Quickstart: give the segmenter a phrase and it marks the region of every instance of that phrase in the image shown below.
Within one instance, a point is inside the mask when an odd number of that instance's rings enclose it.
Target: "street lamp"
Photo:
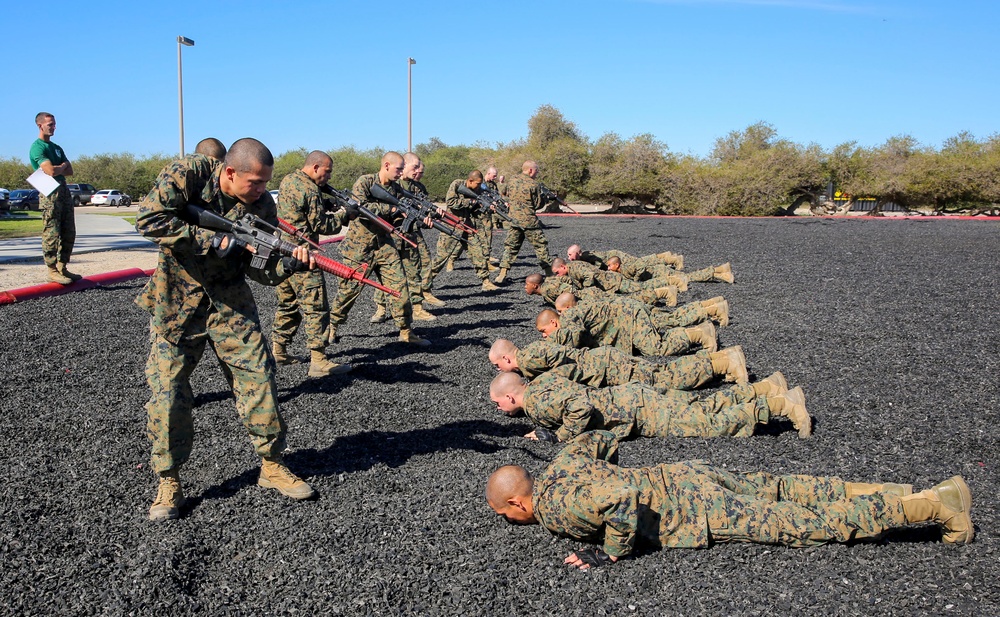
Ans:
[[[408,147],[407,151],[412,153],[412,65],[416,64],[416,60],[411,57],[408,60]]]
[[[184,144],[184,125],[183,106],[182,73],[181,46],[194,46],[195,42],[191,39],[181,36],[177,36],[177,55],[178,77],[179,122],[180,144],[180,156],[183,157],[185,149]]]

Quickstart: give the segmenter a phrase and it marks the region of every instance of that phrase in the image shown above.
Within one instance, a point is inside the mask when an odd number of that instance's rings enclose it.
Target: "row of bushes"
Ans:
[[[545,184],[570,200],[612,203],[618,210],[707,215],[770,215],[788,212],[803,204],[830,212],[834,206],[827,198],[832,186],[849,198],[875,198],[875,213],[890,202],[907,209],[937,212],[994,212],[1000,204],[1000,135],[980,140],[965,132],[948,140],[938,149],[922,145],[910,136],[893,137],[878,147],[862,147],[851,141],[827,151],[815,145],[804,146],[779,138],[773,126],[761,122],[719,138],[709,156],[701,157],[671,153],[666,146],[647,133],[626,139],[611,132],[592,142],[556,109],[545,104],[529,119],[527,138],[495,145],[449,146],[435,138],[415,148],[427,167],[424,182],[433,198],[442,199],[452,179],[464,178],[471,169],[494,165],[506,176],[518,173],[524,160],[538,161]],[[141,159],[127,153],[86,156],[74,160],[74,180],[105,188],[118,188],[138,199],[149,191],[157,174],[170,158],[161,154]],[[345,147],[330,151],[334,161],[332,186],[349,188],[359,175],[377,170],[383,150]],[[31,168],[15,159],[0,159],[0,187],[23,188]],[[276,188],[284,176],[302,166],[307,150],[301,148],[277,155],[271,187]]]

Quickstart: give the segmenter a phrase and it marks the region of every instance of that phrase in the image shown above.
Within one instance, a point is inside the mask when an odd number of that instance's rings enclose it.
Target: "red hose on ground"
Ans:
[[[0,291],[0,305],[12,304],[16,302],[60,295],[67,293],[89,289],[104,284],[112,284],[151,275],[155,270],[143,270],[136,267],[119,271],[97,274],[85,277],[68,285],[61,285],[57,283],[47,283],[6,291]]]

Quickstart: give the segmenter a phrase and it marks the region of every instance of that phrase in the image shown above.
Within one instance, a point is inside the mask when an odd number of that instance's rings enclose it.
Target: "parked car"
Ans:
[[[0,212],[7,213],[10,207],[9,202],[9,190],[4,188],[0,188]]]
[[[277,204],[278,200],[279,191],[277,190],[270,190],[269,192],[274,200],[275,204]]]
[[[93,195],[97,192],[96,188],[92,185],[84,183],[79,183],[77,184],[68,184],[67,187],[69,189],[73,199],[74,206],[78,206],[90,203]]]
[[[39,210],[39,192],[34,189],[18,189],[11,192],[9,198],[10,210]]]
[[[90,204],[96,206],[113,206],[118,207],[123,206],[127,206],[131,204],[131,197],[117,190],[99,190],[91,197]]]

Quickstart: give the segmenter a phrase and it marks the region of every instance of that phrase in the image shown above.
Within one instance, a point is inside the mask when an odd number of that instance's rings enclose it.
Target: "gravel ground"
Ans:
[[[943,546],[933,527],[892,532],[883,542],[805,549],[741,544],[648,553],[593,572],[570,571],[561,560],[581,544],[553,537],[539,527],[511,527],[495,517],[481,497],[485,477],[501,464],[518,463],[539,471],[555,453],[554,446],[525,441],[527,422],[499,415],[488,401],[488,345],[499,335],[524,343],[534,340],[533,318],[541,306],[515,283],[491,294],[480,294],[469,262],[442,276],[436,294],[449,302],[420,332],[436,342],[427,353],[398,345],[391,324],[369,325],[370,293],[362,295],[334,352],[357,367],[349,376],[306,380],[306,364],[279,368],[280,399],[290,428],[288,464],[321,492],[317,501],[297,503],[255,486],[258,462],[235,414],[217,363],[207,356],[192,378],[197,395],[195,452],[181,475],[191,505],[181,520],[154,525],[145,520],[155,489],[145,432],[147,317],[132,304],[142,280],[0,308],[4,452],[0,456],[8,479],[0,488],[0,610],[9,615],[314,614],[373,615],[561,614],[570,615],[833,615],[1000,614],[996,455],[998,442],[997,334],[988,321],[997,314],[997,222],[871,220],[548,218],[550,243],[560,253],[575,240],[591,248],[619,247],[641,255],[666,249],[685,254],[688,270],[731,260],[737,285],[693,284],[685,301],[725,293],[734,312],[730,327],[719,331],[723,345],[742,344],[756,376],[782,369],[792,385],[803,385],[815,420],[815,437],[800,441],[792,430],[775,430],[747,439],[644,439],[622,445],[621,463],[631,467],[699,457],[727,467],[928,485],[961,473],[974,491],[977,538],[971,546]],[[275,308],[272,290],[255,287],[266,331]],[[512,272],[519,280],[534,270],[524,258]],[[300,338],[292,351],[306,353]]]

